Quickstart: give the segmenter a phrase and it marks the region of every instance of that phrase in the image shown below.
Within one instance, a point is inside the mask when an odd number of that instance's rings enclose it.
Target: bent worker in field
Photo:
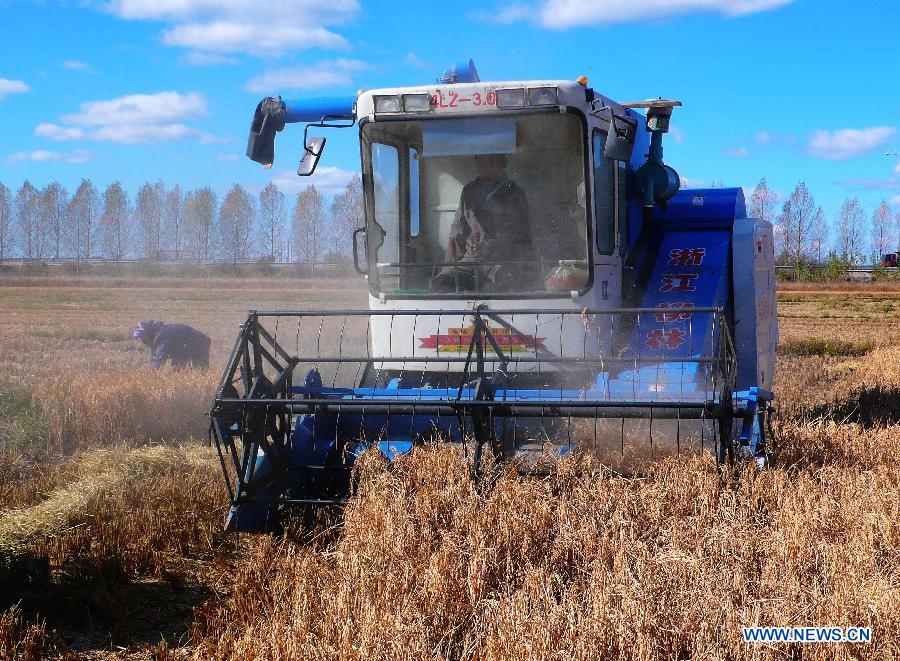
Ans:
[[[485,289],[497,291],[508,291],[527,286],[525,281],[533,270],[533,251],[527,199],[523,190],[506,175],[507,160],[505,154],[482,154],[474,157],[478,176],[463,187],[457,212],[451,226],[445,258],[445,265],[432,280],[432,290],[437,291],[452,291]]]
[[[159,369],[168,361],[175,370],[190,367],[208,370],[211,339],[201,332],[185,324],[167,324],[161,321],[142,320],[134,332],[134,338],[151,348],[150,368]]]

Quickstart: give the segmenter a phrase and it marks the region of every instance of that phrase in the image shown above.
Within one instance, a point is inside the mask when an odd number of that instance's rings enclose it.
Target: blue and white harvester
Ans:
[[[471,60],[448,71],[435,84],[363,91],[354,97],[293,100],[266,97],[255,110],[247,156],[269,168],[274,161],[274,136],[288,124],[306,123],[299,175],[313,174],[326,142],[308,129],[359,127],[365,220],[353,235],[355,267],[367,276],[369,303],[367,310],[252,311],[244,324],[217,392],[211,417],[231,500],[226,529],[244,531],[277,530],[282,512],[293,505],[331,505],[347,500],[354,460],[366,449],[378,448],[389,461],[420,443],[445,442],[463,449],[477,477],[485,451],[534,473],[569,452],[597,453],[619,471],[652,457],[709,450],[723,463],[742,456],[765,464],[777,335],[772,226],[747,216],[741,188],[681,190],[678,174],[663,162],[662,140],[677,100],[617,103],[589,87],[587,79],[481,82]],[[482,167],[498,169],[477,213],[488,218],[513,190],[518,204],[503,236],[475,223],[460,201],[464,186],[482,176]],[[461,223],[468,228],[467,250],[458,244]]]

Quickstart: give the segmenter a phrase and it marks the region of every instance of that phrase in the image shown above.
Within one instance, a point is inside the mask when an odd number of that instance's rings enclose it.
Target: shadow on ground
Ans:
[[[171,647],[188,643],[194,609],[212,597],[212,591],[195,579],[191,571],[165,572],[159,577],[130,577],[123,570],[118,560],[113,557],[67,562],[57,570],[51,570],[46,557],[24,554],[11,558],[0,558],[0,611],[18,603],[26,617],[46,620],[48,644],[58,653],[74,652],[83,654],[96,651],[157,646],[162,639]]]
[[[891,425],[900,422],[900,389],[877,385],[854,390],[850,396],[832,403],[821,404],[811,408],[804,412],[809,419],[817,419],[832,420],[840,424],[855,423],[867,428],[884,425]]]

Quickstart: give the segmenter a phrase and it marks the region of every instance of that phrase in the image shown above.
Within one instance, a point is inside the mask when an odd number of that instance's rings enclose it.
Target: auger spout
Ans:
[[[305,99],[284,99],[279,96],[264,98],[258,105],[254,113],[248,140],[247,157],[269,169],[274,162],[274,148],[275,134],[283,130],[285,124],[305,122],[320,123],[330,120],[341,119],[354,120],[355,97],[324,97]]]

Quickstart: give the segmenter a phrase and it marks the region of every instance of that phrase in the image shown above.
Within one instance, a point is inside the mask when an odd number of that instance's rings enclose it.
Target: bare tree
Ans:
[[[812,231],[813,222],[816,214],[816,205],[804,182],[800,182],[795,188],[791,195],[785,202],[782,208],[782,212],[778,219],[778,223],[781,227],[785,243],[785,255],[788,259],[793,261],[798,276],[801,261],[809,255],[811,249]]]
[[[270,182],[261,192],[259,196],[260,214],[260,238],[262,246],[268,257],[274,261],[276,260],[276,248],[280,249],[286,223],[285,199],[284,194],[280,192],[276,184]]]
[[[152,184],[146,183],[138,190],[136,205],[136,218],[140,234],[142,254],[147,258],[159,261],[162,248],[162,219],[163,195],[164,191],[162,181]]]
[[[862,254],[863,229],[865,220],[864,213],[858,198],[854,197],[851,201],[848,197],[842,204],[838,219],[838,240],[837,249],[842,258],[852,263],[856,262]]]
[[[818,264],[822,264],[822,251],[827,245],[829,234],[829,230],[825,215],[823,208],[820,205],[816,210],[810,228],[810,248],[815,257]]]
[[[185,199],[185,231],[189,237],[187,241],[191,244],[197,259],[206,260],[212,258],[215,252],[212,247],[211,241],[215,233],[215,225],[217,201],[215,193],[207,186],[188,194]]]
[[[235,183],[226,195],[219,212],[219,231],[223,253],[226,258],[235,263],[249,258],[253,239],[254,221],[255,211],[251,197],[241,185]]]
[[[324,207],[322,196],[312,184],[301,193],[297,195],[293,211],[291,228],[296,248],[296,260],[308,263],[319,261],[322,244]]]
[[[898,210],[894,217],[894,230],[897,237],[896,241],[895,248],[900,253],[900,210]]]
[[[70,222],[70,230],[69,237],[76,259],[76,269],[80,268],[80,260],[91,258],[97,239],[97,228],[99,224],[100,208],[99,195],[90,180],[83,179],[68,206]]]
[[[15,199],[15,214],[22,256],[28,259],[42,259],[45,240],[45,234],[40,224],[39,203],[40,193],[27,179],[18,190]]]
[[[116,260],[116,270],[118,273],[120,262],[127,252],[131,227],[131,218],[128,207],[128,198],[120,183],[117,181],[106,188],[103,197],[103,214],[101,220],[103,243],[106,255]]]
[[[750,217],[770,222],[775,222],[775,209],[778,202],[778,194],[769,188],[765,177],[763,177],[754,189],[751,195],[750,202]]]
[[[11,252],[11,240],[12,206],[11,192],[6,186],[0,183],[0,262],[9,257]]]
[[[169,240],[176,260],[181,259],[184,246],[184,208],[182,192],[180,186],[176,184],[165,196],[164,215],[164,228],[163,233],[166,239]]]
[[[58,182],[53,182],[44,188],[41,193],[40,210],[42,221],[42,226],[47,229],[55,258],[60,259],[67,232],[68,214],[68,193]]]
[[[876,263],[880,262],[883,255],[889,252],[893,242],[892,213],[891,209],[886,200],[883,199],[872,215],[871,222],[872,250]]]
[[[346,255],[352,254],[352,243],[354,230],[363,225],[362,185],[360,175],[355,173],[343,191],[335,197],[331,205],[330,211],[333,227],[335,252]]]

